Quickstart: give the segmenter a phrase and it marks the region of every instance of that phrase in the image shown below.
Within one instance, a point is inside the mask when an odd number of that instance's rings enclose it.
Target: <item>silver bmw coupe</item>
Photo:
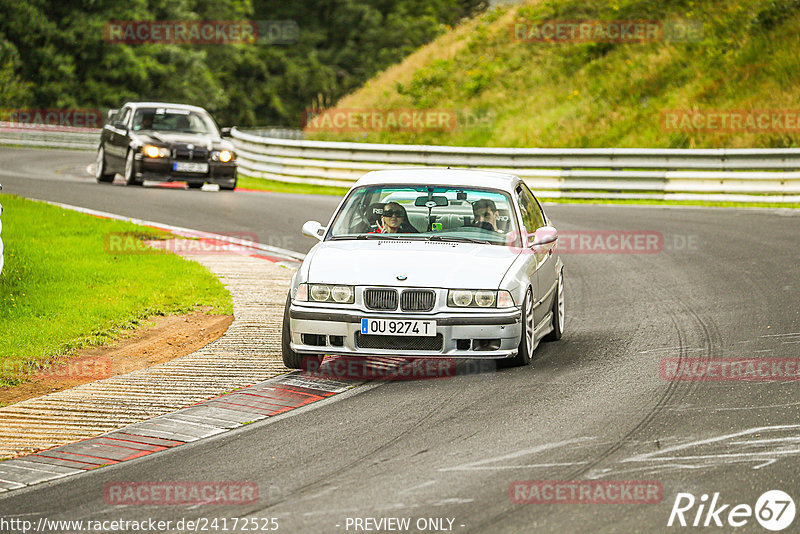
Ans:
[[[314,220],[304,224],[302,233],[318,240],[294,275],[285,307],[282,336],[283,362],[289,368],[306,368],[313,362],[318,365],[326,355],[490,359],[509,365],[526,365],[541,340],[558,340],[562,335],[565,316],[563,263],[556,250],[558,236],[534,195],[519,177],[494,172],[432,168],[415,168],[403,170],[371,171],[358,180],[343,199],[327,227]]]

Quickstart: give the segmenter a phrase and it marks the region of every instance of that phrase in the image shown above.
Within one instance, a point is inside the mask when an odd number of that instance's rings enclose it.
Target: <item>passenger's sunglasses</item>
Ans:
[[[403,217],[405,216],[405,212],[401,211],[384,210],[382,214],[385,217]]]

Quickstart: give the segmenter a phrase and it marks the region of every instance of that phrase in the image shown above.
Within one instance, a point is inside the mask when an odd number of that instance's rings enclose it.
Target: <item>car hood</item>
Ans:
[[[369,240],[348,240],[344,241],[328,241],[318,244],[309,254],[305,261],[309,262],[308,281],[314,283],[335,283],[353,285],[389,285],[394,286],[491,289],[498,288],[503,277],[517,256],[511,247],[479,244],[421,241]],[[398,276],[408,277],[405,281],[398,281]]]

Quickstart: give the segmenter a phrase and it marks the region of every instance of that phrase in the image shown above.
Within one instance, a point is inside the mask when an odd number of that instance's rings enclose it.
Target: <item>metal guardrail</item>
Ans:
[[[297,130],[270,128],[247,132],[234,128],[232,132],[241,174],[287,182],[349,187],[363,174],[372,170],[405,168],[419,166],[444,166],[482,169],[513,173],[522,177],[539,196],[554,198],[600,198],[788,202],[800,202],[800,149],[576,149],[496,148],[330,142],[294,139],[301,135]],[[100,130],[95,129],[0,122],[0,144],[95,149],[98,144]]]
[[[10,144],[15,145],[83,149],[97,149],[100,137],[100,129],[85,128],[9,122],[0,122],[0,144]]]
[[[414,166],[444,166],[482,169],[513,173],[523,178],[536,193],[545,197],[586,198],[630,198],[684,200],[800,202],[800,149],[566,149],[462,147],[331,142],[281,139],[256,135],[233,128],[233,134],[241,174],[281,181],[348,187],[364,173],[372,170],[406,168]]]

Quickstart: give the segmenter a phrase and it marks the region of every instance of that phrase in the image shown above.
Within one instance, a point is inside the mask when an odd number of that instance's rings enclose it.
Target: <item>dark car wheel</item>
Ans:
[[[532,290],[529,288],[526,293],[522,308],[522,330],[520,342],[517,355],[512,358],[504,360],[499,360],[501,367],[505,367],[524,366],[530,363],[534,350],[535,343],[534,334],[534,321],[533,298]]]
[[[129,149],[126,158],[124,175],[126,184],[131,185],[139,186],[143,185],[143,180],[137,180],[135,175],[134,160],[134,155],[133,150]]]
[[[288,294],[284,313],[282,333],[282,358],[285,366],[292,369],[318,369],[324,358],[324,355],[314,355],[300,354],[292,350],[290,344],[291,337],[289,316],[291,300],[291,293]]]
[[[565,301],[564,292],[563,269],[559,273],[557,284],[557,292],[556,297],[554,300],[552,311],[553,315],[552,322],[553,330],[543,338],[546,341],[556,341],[562,338],[565,315]]]
[[[115,175],[114,173],[108,173],[105,161],[104,149],[101,145],[98,150],[96,164],[96,172],[95,174],[97,183],[108,183],[113,182]]]
[[[204,186],[204,182],[187,182],[187,184],[188,188],[193,189],[200,189]]]
[[[225,184],[226,185],[220,184],[219,188],[220,190],[221,191],[232,191],[236,188],[238,179],[234,179],[231,185]]]

